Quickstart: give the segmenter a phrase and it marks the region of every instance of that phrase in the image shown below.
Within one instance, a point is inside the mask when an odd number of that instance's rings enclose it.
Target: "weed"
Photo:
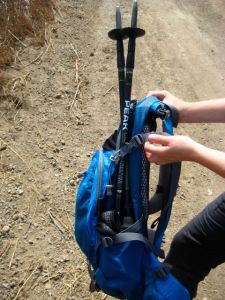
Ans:
[[[0,0],[0,71],[11,65],[15,61],[16,53],[21,47],[26,47],[31,45],[36,46],[44,46],[45,42],[46,23],[50,22],[54,20],[54,9],[55,7],[54,0]],[[7,81],[2,73],[0,73],[0,88],[5,85]],[[22,42],[26,39],[26,43]]]

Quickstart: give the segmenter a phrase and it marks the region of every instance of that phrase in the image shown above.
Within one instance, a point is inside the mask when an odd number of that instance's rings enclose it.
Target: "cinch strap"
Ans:
[[[114,153],[110,158],[112,161],[117,162],[123,157],[128,154],[133,150],[140,147],[141,146],[148,140],[148,137],[150,133],[145,133],[141,134],[138,134],[133,137],[130,141],[131,142],[127,143]]]
[[[117,244],[132,241],[138,241],[142,242],[147,245],[146,246],[150,248],[153,253],[157,256],[161,258],[164,258],[164,251],[161,249],[156,249],[154,245],[146,238],[145,238],[143,234],[136,232],[132,232],[140,230],[143,221],[143,217],[142,216],[139,220],[125,230],[117,234],[110,236],[106,236],[102,237],[102,243],[104,247],[108,247],[112,246],[115,244]]]

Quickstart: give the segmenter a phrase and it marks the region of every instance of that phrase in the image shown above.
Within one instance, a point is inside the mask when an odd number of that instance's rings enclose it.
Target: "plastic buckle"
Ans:
[[[106,192],[107,196],[112,196],[113,195],[112,188],[113,190],[113,185],[106,185]]]
[[[108,236],[102,238],[102,242],[103,246],[107,248],[113,245],[113,243],[114,243],[112,238]]]
[[[157,112],[156,110],[158,116],[163,120],[167,119],[165,118],[171,117],[171,113],[169,109],[167,109],[165,105],[162,105],[162,102],[160,106],[157,110]]]
[[[118,162],[120,158],[121,152],[120,150],[117,150],[115,153],[110,156],[110,159],[114,162]]]

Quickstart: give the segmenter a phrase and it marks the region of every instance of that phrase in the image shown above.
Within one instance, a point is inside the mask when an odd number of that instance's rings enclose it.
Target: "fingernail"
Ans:
[[[156,134],[151,134],[148,136],[148,140],[153,139],[156,137]]]

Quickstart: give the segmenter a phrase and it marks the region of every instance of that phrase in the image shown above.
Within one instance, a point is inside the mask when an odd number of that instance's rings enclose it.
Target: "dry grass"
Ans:
[[[54,20],[55,0],[0,0],[0,91],[8,82],[7,78],[1,70],[3,71],[13,63],[17,55],[16,53],[22,48],[32,45],[41,47],[45,45],[46,31],[46,24]]]
[[[0,90],[5,86],[6,86],[8,82],[10,79],[10,77],[5,75],[4,73],[0,71]],[[0,61],[1,59],[1,52],[0,54]]]

